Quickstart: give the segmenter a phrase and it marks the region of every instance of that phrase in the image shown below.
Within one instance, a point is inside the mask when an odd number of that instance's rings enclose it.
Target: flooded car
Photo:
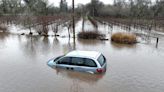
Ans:
[[[79,51],[75,50],[77,51],[72,51],[68,53],[65,55],[60,56],[52,59],[48,61],[48,65],[51,67],[61,68],[64,69],[77,71],[91,73],[91,74],[98,73],[102,73],[106,71],[106,68],[107,64],[106,59],[102,53],[94,51]]]

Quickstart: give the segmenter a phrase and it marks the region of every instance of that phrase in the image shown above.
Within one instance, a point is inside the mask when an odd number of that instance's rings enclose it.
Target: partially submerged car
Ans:
[[[102,73],[106,71],[106,68],[107,64],[106,59],[102,53],[94,51],[75,51],[77,50],[69,52],[65,55],[60,56],[52,59],[48,61],[48,65],[51,67],[61,68],[69,70],[73,70],[82,72],[93,73],[91,74],[96,73]]]

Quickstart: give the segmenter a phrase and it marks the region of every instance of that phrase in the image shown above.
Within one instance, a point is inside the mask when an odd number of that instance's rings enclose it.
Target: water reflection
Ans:
[[[69,92],[84,92],[84,89],[82,83],[86,83],[86,84],[94,86],[93,85],[95,84],[100,80],[102,79],[105,74],[106,73],[100,74],[92,74],[80,72],[68,70],[58,68],[52,67],[50,68],[54,69],[55,72],[57,76],[68,78],[70,81],[71,79],[71,82],[69,86],[70,86],[70,88]]]
[[[35,46],[38,46],[38,42],[39,38],[38,37],[24,36],[19,36],[18,38],[19,42],[20,46],[19,44],[20,48],[21,49],[22,49],[25,54],[26,55],[30,57],[33,56],[31,57],[35,57],[37,53],[37,47]]]
[[[76,39],[76,45],[74,45],[72,37],[70,40],[67,38],[61,38],[49,37],[45,38],[41,36],[35,36],[31,37],[29,36],[7,35],[3,34],[0,38],[0,42],[1,46],[5,44],[6,47],[4,49],[0,49],[0,54],[1,52],[0,59],[1,62],[0,67],[0,92],[15,92],[15,90],[18,92],[32,92],[34,89],[38,92],[99,92],[144,92],[163,92],[164,88],[164,74],[162,71],[164,68],[164,58],[163,60],[164,52],[163,47],[164,45],[162,40],[160,40],[159,47],[157,50],[153,44],[141,44],[139,43],[133,46],[129,45],[119,44],[109,42],[111,41],[87,40],[82,40]],[[106,57],[108,61],[108,66],[106,74],[99,75],[95,75],[59,69],[52,69],[46,65],[47,61],[51,58],[56,57],[63,54],[68,52],[74,48],[82,50],[93,50],[102,52]]]
[[[42,52],[46,54],[50,52],[51,50],[51,45],[48,37],[43,37],[41,41],[41,45],[40,43],[41,47],[40,51],[41,50],[44,50]]]
[[[16,36],[18,37],[19,45],[20,49],[23,50],[23,53],[28,56],[31,56],[36,57],[36,55],[43,54],[43,55],[47,55],[52,52],[57,54],[57,52],[68,53],[68,52],[73,50],[76,49],[75,45],[72,41],[72,39],[66,38],[61,38],[51,37],[35,36]]]
[[[105,41],[95,40],[91,40],[81,39],[77,39],[80,44],[87,45],[94,45],[92,46],[100,44],[105,44]]]
[[[67,42],[61,46],[63,46],[64,53],[71,52],[69,51],[76,50],[76,44],[73,39],[73,41],[72,41],[70,38],[64,40],[67,40]]]
[[[74,79],[73,79],[72,83],[69,85],[71,85],[70,90],[69,92],[84,92],[84,88],[82,88],[78,80]]]
[[[121,44],[113,42],[111,42],[112,47],[119,50],[120,49],[128,48],[129,49],[135,49],[137,45],[135,44],[131,44],[133,45],[129,44],[131,45],[127,44]]]
[[[66,77],[70,79],[77,80],[80,82],[84,82],[88,84],[92,84],[92,85],[96,83],[100,80],[102,79],[105,74],[106,73],[100,74],[91,74],[87,73],[79,72],[68,70],[57,68],[53,68],[56,72],[56,74],[62,76],[62,77]]]
[[[4,32],[0,32],[0,41],[5,41],[8,36],[9,36],[9,33]]]
[[[58,38],[54,37],[52,44],[54,46],[52,48],[57,50],[60,49],[60,42]]]
[[[0,32],[0,49],[1,49],[5,48],[5,44],[7,37],[8,39],[9,33],[4,32]]]

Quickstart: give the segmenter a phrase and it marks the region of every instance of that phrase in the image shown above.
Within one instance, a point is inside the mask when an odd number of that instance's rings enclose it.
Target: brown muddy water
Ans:
[[[164,42],[160,41],[158,48],[155,47],[155,41],[152,40],[152,42],[148,44],[143,44],[139,43],[131,46],[127,45],[122,45],[109,42],[111,41],[87,40],[80,40],[76,39],[76,44],[73,44],[73,41],[66,38],[44,37],[36,36],[32,37],[0,33],[0,78],[0,92],[163,92],[164,90]],[[91,50],[98,51],[103,53],[107,59],[107,70],[105,74],[96,75],[76,72],[51,68],[47,65],[47,61],[52,58],[68,52],[73,49],[82,50]]]

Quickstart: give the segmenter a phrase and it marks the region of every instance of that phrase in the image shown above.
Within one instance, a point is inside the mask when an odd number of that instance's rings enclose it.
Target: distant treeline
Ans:
[[[0,14],[1,16],[10,15],[52,15],[59,12],[59,8],[54,6],[53,5],[48,3],[48,0],[0,0]]]
[[[91,2],[85,5],[79,4],[75,9],[77,14],[84,15],[88,15],[97,17],[101,16],[104,17],[109,16],[107,17],[124,18],[164,18],[164,1],[162,0],[157,0],[154,2],[151,1],[153,0],[113,0],[113,4],[111,5],[106,5],[102,2],[98,0],[91,0]],[[0,16],[11,15],[53,15],[61,13],[67,13],[71,13],[71,7],[68,7],[67,4],[60,5],[60,7],[56,7],[52,4],[49,4],[48,0],[0,0]],[[63,12],[61,10],[62,7],[67,7],[65,8],[68,9]]]
[[[99,17],[99,16],[103,17],[107,17],[124,18],[151,18],[149,19],[156,18],[164,18],[164,1],[162,0],[157,0],[154,2],[152,2],[152,0],[121,0],[113,0],[113,5],[106,5],[102,2],[98,0],[91,0],[91,2],[86,5],[79,5],[77,9],[77,12],[83,14],[90,14],[88,15]]]

